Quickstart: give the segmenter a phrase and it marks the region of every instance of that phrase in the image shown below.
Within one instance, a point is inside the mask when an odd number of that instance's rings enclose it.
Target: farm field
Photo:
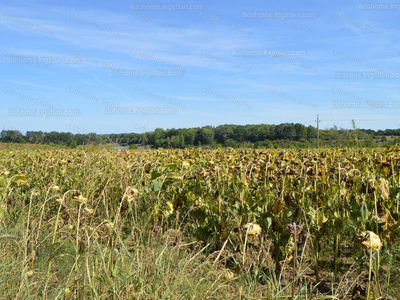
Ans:
[[[400,147],[369,149],[252,150],[228,149],[141,150],[87,148],[77,149],[0,149],[0,299],[368,299],[394,299],[400,296],[400,246],[399,211],[400,187]]]

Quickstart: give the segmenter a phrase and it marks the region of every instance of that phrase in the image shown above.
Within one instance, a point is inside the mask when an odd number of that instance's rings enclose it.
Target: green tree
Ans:
[[[26,136],[27,141],[31,143],[43,143],[45,134],[41,131],[27,131],[25,136]]]
[[[231,139],[227,139],[224,144],[225,147],[229,147],[236,148],[237,146],[237,142],[235,140]]]
[[[77,148],[77,142],[74,138],[74,140],[70,141],[68,145],[70,146],[68,147],[75,149],[73,148]]]
[[[195,143],[201,143],[201,145],[210,145],[214,144],[214,131],[212,127],[211,126],[207,126],[200,129],[197,132],[195,140]]]
[[[195,144],[195,140],[197,131],[195,128],[190,128],[192,129],[186,129],[184,132],[185,145],[188,146],[193,146]]]
[[[312,139],[317,137],[317,129],[314,127],[310,125],[310,126],[307,127],[307,139]]]
[[[297,123],[293,126],[295,127],[296,136],[296,140],[303,140],[307,139],[307,129],[304,125]]]
[[[1,141],[5,143],[16,142],[21,139],[23,138],[23,136],[21,132],[17,130],[2,130],[0,134],[1,138]]]

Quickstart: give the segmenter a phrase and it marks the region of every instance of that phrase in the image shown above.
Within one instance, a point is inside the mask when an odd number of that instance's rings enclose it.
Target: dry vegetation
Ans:
[[[400,294],[399,206],[400,190],[400,148],[386,149],[300,150],[207,150],[201,149],[171,150],[112,150],[92,148],[69,150],[43,149],[0,149],[0,299],[292,299],[365,299],[368,293],[371,299],[392,299]],[[369,247],[367,230],[377,234],[381,247]]]

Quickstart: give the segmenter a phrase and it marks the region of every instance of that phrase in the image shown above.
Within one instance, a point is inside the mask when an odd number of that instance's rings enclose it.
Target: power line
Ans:
[[[396,121],[400,120],[400,119],[390,119],[384,118],[382,119],[355,119],[353,120],[360,121],[369,121],[367,122],[374,121]],[[324,121],[349,121],[349,119],[327,119]]]
[[[391,115],[398,115],[398,113],[389,113],[385,114],[387,113],[383,114],[355,114],[349,113],[347,114],[325,114],[328,115],[332,115],[336,116],[343,115],[361,115],[365,116],[372,115],[376,116],[377,115],[384,115],[382,116]]]

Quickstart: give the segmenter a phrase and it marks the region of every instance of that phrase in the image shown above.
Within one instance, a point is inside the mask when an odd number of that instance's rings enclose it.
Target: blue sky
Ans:
[[[383,129],[400,127],[400,71],[397,66],[400,56],[400,3],[340,1],[286,1],[281,3],[260,1],[186,1],[182,2],[152,1],[120,1],[116,3],[95,1],[16,1],[0,5],[0,32],[1,46],[0,73],[1,87],[0,98],[1,130],[28,130],[111,133],[152,131],[156,128],[182,128],[227,124],[276,124],[291,122],[315,126],[317,113],[321,121],[320,128],[342,127],[351,128],[351,119],[360,128]]]

